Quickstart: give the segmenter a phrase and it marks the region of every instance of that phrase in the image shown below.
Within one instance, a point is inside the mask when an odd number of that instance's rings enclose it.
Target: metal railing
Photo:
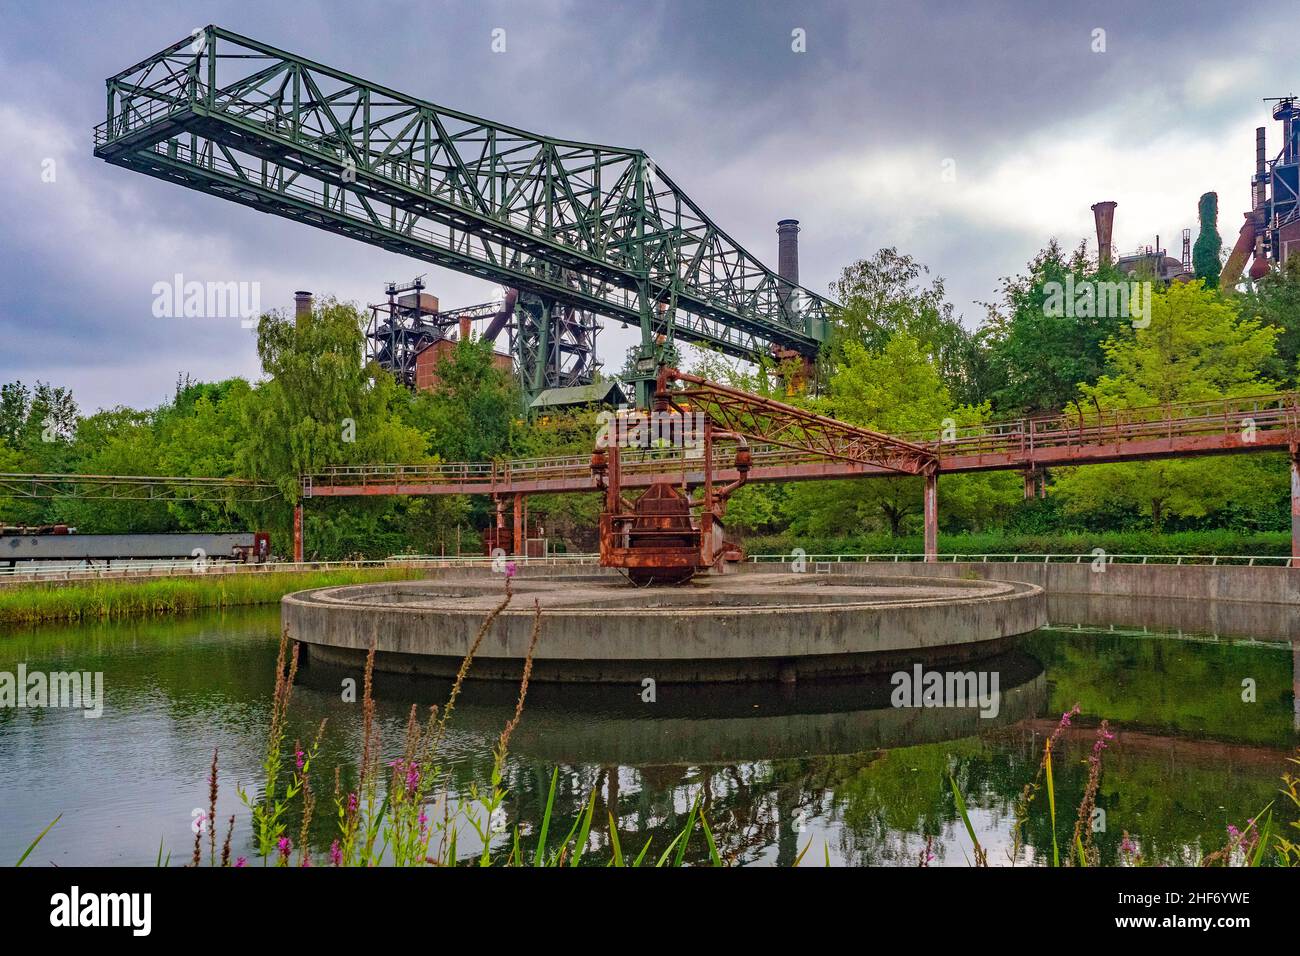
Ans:
[[[24,582],[68,581],[161,576],[246,573],[271,573],[404,567],[417,568],[498,568],[500,559],[482,555],[445,556],[412,554],[400,554],[381,559],[336,561],[247,563],[209,559],[204,570],[200,570],[193,558],[146,562],[107,568],[0,568],[0,584]],[[1036,554],[1014,553],[944,553],[936,555],[936,563],[1090,564],[1104,557],[1106,565],[1288,567],[1293,563],[1289,555],[1217,555],[1052,553]],[[811,565],[866,563],[924,563],[924,553],[786,554],[748,554],[746,564],[786,564],[801,560]],[[503,559],[519,566],[577,567],[599,565],[600,555],[593,553],[564,553],[541,557],[507,556]],[[1299,559],[1293,567],[1300,569]]]
[[[47,581],[69,581],[159,576],[208,575],[243,573],[270,573],[403,567],[419,568],[492,567],[496,558],[480,555],[442,556],[428,555],[396,555],[381,559],[293,562],[269,562],[258,564],[208,559],[206,565],[199,565],[194,558],[134,562],[116,567],[68,568],[0,567],[0,583]],[[513,562],[518,566],[577,566],[598,563],[599,556],[594,554],[561,554],[542,557],[506,556],[505,560]]]
[[[934,556],[934,563],[998,563],[1083,564],[1103,560],[1107,564],[1178,566],[1289,566],[1293,559],[1288,555],[1195,555],[1173,554],[1100,554],[1086,553],[1046,553],[1038,554],[1016,553],[941,553]],[[922,553],[799,554],[785,553],[773,555],[750,555],[745,559],[750,563],[790,563],[802,561],[812,564],[854,563],[924,563],[928,557]]]
[[[1208,436],[1237,436],[1248,446],[1260,431],[1273,436],[1269,448],[1277,444],[1277,434],[1300,435],[1300,395],[1289,392],[1087,413],[1074,417],[1062,414],[957,428],[950,436],[941,437],[934,432],[902,434],[896,437],[925,447],[943,459],[1008,455],[1010,466],[1033,465],[1033,453],[1050,449],[1105,449],[1141,441],[1187,439]],[[383,464],[329,468],[304,479],[304,485],[354,485],[406,483],[488,483],[505,486],[515,480],[580,479],[590,476],[590,457],[586,454],[477,463]],[[684,454],[682,449],[624,449],[621,465],[625,474],[664,473],[702,468],[703,454]],[[796,465],[825,459],[814,453],[758,442],[749,448],[755,468]],[[735,452],[723,446],[714,450],[714,469],[730,467]]]

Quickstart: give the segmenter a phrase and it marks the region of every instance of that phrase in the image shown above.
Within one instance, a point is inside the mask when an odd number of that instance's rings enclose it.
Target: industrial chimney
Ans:
[[[1106,266],[1111,263],[1111,254],[1114,211],[1117,205],[1116,201],[1102,201],[1091,206],[1095,219],[1098,244],[1098,251],[1099,265]]]
[[[788,319],[792,319],[797,308],[791,308],[791,300],[793,289],[799,282],[798,238],[799,228],[798,221],[794,219],[783,219],[777,223],[778,245],[778,274],[782,281],[778,286],[778,296],[782,311]]]
[[[298,291],[294,293],[295,307],[295,324],[300,326],[305,318],[309,318],[312,312],[314,302],[312,293],[308,291]]]
[[[1254,224],[1253,262],[1249,273],[1252,279],[1258,279],[1269,273],[1268,254],[1267,202],[1266,143],[1266,127],[1257,127],[1256,132],[1256,171],[1253,180],[1252,211],[1248,216]]]
[[[777,223],[778,245],[778,274],[792,286],[797,286],[799,282],[798,236],[799,230],[798,219],[783,219]]]

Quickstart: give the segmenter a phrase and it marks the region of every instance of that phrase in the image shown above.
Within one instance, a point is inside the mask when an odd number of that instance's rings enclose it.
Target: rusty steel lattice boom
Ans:
[[[114,164],[520,290],[536,307],[537,340],[543,347],[553,334],[550,318],[571,308],[641,325],[640,359],[652,379],[660,336],[699,343],[751,361],[791,351],[812,360],[827,336],[834,303],[776,274],[724,232],[645,152],[542,136],[438,105],[210,25],[107,80],[107,119],[94,130],[94,155]]]
[[[236,500],[248,503],[266,502],[281,496],[279,489],[272,483],[229,478],[104,475],[0,473],[0,498],[73,498],[89,500],[224,502]]]
[[[671,368],[660,368],[656,390],[656,402],[671,402],[679,406],[684,402],[705,413],[721,429],[743,435],[751,440],[820,458],[874,466],[893,472],[912,475],[931,473],[937,468],[936,450],[925,446],[859,427],[764,397],[726,386]],[[670,390],[668,386],[672,382],[684,383],[685,388]]]

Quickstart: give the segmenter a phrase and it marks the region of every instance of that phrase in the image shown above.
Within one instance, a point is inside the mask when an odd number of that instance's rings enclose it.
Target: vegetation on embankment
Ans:
[[[1220,530],[1161,533],[1137,531],[1018,534],[1004,532],[939,534],[939,553],[973,555],[998,554],[1089,554],[1099,547],[1111,555],[1213,555],[1284,556],[1290,553],[1290,535],[1285,532],[1262,532],[1250,533]],[[894,537],[887,534],[828,536],[801,536],[787,533],[779,535],[750,536],[742,542],[749,555],[787,555],[799,547],[807,554],[919,554],[923,552],[923,537],[919,534]]]
[[[274,603],[293,591],[329,586],[419,578],[424,572],[414,568],[377,568],[290,572],[212,574],[142,580],[112,579],[67,584],[44,582],[0,588],[0,626],[41,622],[121,618],[131,616]]]

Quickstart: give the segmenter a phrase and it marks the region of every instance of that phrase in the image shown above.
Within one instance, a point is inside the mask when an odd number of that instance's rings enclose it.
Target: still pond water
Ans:
[[[980,667],[1000,673],[1000,713],[985,720],[974,709],[893,708],[887,680],[691,689],[660,685],[655,703],[642,702],[642,686],[533,686],[508,759],[509,817],[529,845],[555,768],[562,834],[594,788],[598,823],[613,806],[624,844],[667,846],[701,788],[723,853],[744,864],[789,865],[807,846],[810,865],[914,865],[929,845],[933,865],[969,865],[970,846],[947,780],[955,776],[992,864],[1005,863],[1017,796],[1039,767],[1044,738],[1076,701],[1081,708],[1055,757],[1059,835],[1068,841],[1099,720],[1108,717],[1117,735],[1107,750],[1098,801],[1105,818],[1097,839],[1103,863],[1116,863],[1125,831],[1150,863],[1191,862],[1224,844],[1227,825],[1241,826],[1273,799],[1298,742],[1293,643],[1062,627],[1027,635],[1009,652]],[[103,671],[107,702],[98,720],[69,709],[0,709],[0,865],[11,865],[52,818],[63,814],[27,865],[154,865],[161,850],[177,864],[190,858],[192,811],[207,804],[207,775],[213,749],[219,747],[222,785],[219,820],[236,813],[235,854],[254,857],[247,814],[233,785],[257,786],[269,713],[280,612],[272,607],[100,625],[48,626],[0,632],[0,672]],[[313,842],[323,856],[332,838],[334,767],[346,784],[355,778],[360,745],[360,706],[343,700],[342,680],[357,674],[310,665],[295,690],[288,739],[308,741],[328,718],[315,786],[320,798]],[[460,700],[444,750],[453,788],[460,794],[489,781],[492,746],[514,707],[514,686],[471,682]],[[388,757],[397,756],[409,707],[445,701],[446,682],[378,676],[378,713]],[[1025,828],[1027,863],[1051,860],[1051,834],[1044,797],[1035,801]],[[606,825],[592,833],[592,863],[608,859]],[[1254,681],[1254,702],[1242,701],[1245,680]],[[688,858],[703,859],[703,840],[695,840]]]

